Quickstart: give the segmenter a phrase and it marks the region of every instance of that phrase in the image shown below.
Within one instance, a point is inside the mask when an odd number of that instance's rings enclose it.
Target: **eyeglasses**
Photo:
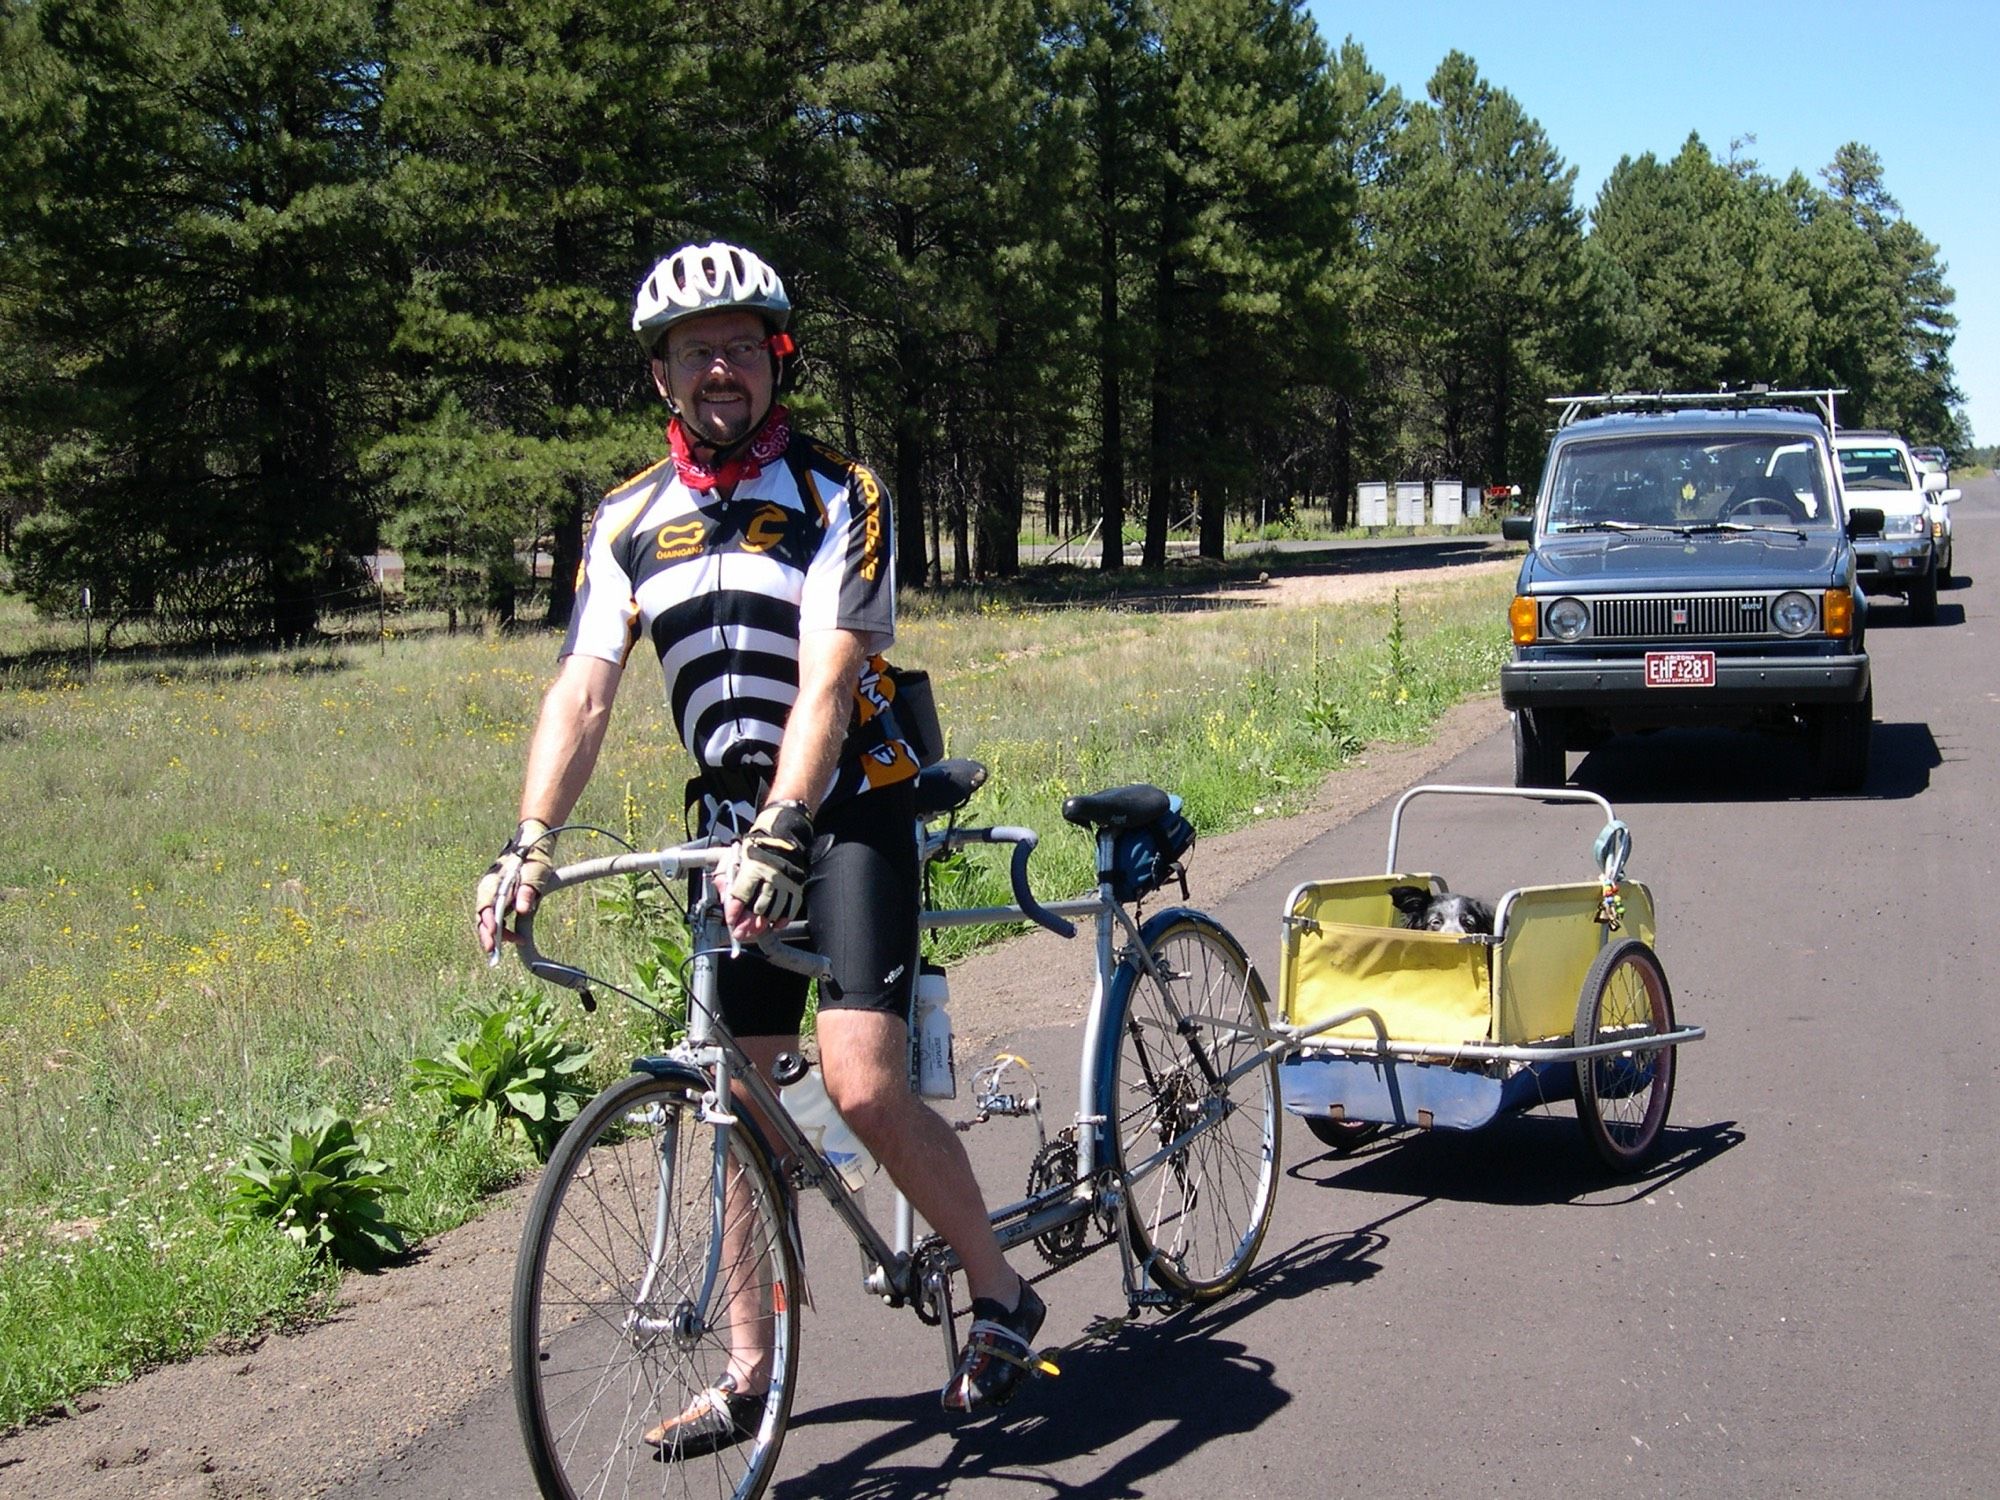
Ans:
[[[717,345],[690,342],[670,352],[670,358],[681,371],[688,374],[700,374],[710,369],[718,358],[725,359],[732,366],[739,369],[753,368],[767,350],[771,340],[744,338]]]

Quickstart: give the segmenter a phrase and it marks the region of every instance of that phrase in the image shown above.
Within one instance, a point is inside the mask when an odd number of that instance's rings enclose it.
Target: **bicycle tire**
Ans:
[[[1617,1054],[1577,1061],[1577,1121],[1588,1143],[1605,1164],[1622,1173],[1639,1170],[1653,1158],[1670,1109],[1676,1075],[1676,1047],[1665,1047],[1650,1052]],[[1640,1038],[1671,1032],[1675,1026],[1670,987],[1656,953],[1643,941],[1627,938],[1605,948],[1597,955],[1582,985],[1573,1039],[1579,1047],[1622,1037]]]
[[[1239,942],[1209,916],[1183,908],[1159,913],[1141,929],[1141,939],[1165,979],[1165,985],[1128,959],[1115,971],[1108,996],[1101,1105],[1110,1156],[1120,1176],[1134,1250],[1161,1285],[1195,1302],[1220,1297],[1240,1283],[1253,1262],[1274,1212],[1281,1120],[1275,1059],[1266,1058],[1226,1086],[1219,1081],[1262,1049],[1255,1036],[1230,1027],[1262,1029],[1268,1024],[1268,996]]]
[[[517,1412],[538,1486],[552,1500],[636,1495],[756,1499],[769,1483],[782,1445],[795,1386],[799,1287],[795,1245],[765,1147],[746,1123],[727,1132],[727,1169],[737,1193],[731,1221],[747,1227],[743,1248],[719,1266],[714,1309],[697,1325],[694,1310],[712,1239],[717,1129],[699,1118],[707,1080],[698,1070],[678,1068],[659,1074],[639,1071],[602,1091],[567,1129],[548,1163],[524,1227],[513,1295],[511,1346]],[[728,1287],[736,1288],[770,1314],[774,1358],[770,1390],[749,1437],[700,1456],[667,1456],[645,1441],[647,1430],[682,1411],[725,1372],[729,1350]]]

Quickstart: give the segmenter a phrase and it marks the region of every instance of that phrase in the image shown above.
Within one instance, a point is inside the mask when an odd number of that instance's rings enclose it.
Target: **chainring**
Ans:
[[[1053,1189],[1069,1185],[1075,1181],[1077,1166],[1077,1148],[1072,1132],[1066,1131],[1038,1152],[1030,1166],[1026,1195],[1032,1200]],[[1036,1236],[1034,1243],[1043,1260],[1052,1267],[1061,1267],[1076,1261],[1084,1252],[1090,1221],[1088,1217],[1079,1217]]]

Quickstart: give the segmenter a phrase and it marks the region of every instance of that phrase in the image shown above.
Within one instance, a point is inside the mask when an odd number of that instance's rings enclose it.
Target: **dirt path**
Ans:
[[[516,1244],[529,1189],[502,1194],[482,1218],[423,1245],[409,1264],[385,1275],[348,1277],[336,1317],[303,1333],[270,1336],[248,1351],[207,1355],[80,1398],[71,1416],[0,1438],[0,1493],[24,1500],[243,1500],[312,1495],[379,1468],[505,1378],[507,1317]],[[1452,710],[1423,745],[1373,750],[1327,780],[1309,810],[1199,843],[1191,873],[1198,902],[1210,903],[1268,870],[1277,859],[1416,781],[1503,723],[1496,701],[1485,697]],[[1072,1019],[1089,984],[1090,954],[1047,934],[1031,934],[965,963],[953,976],[953,1012],[963,1056],[1006,1033]],[[1230,597],[1290,607],[1385,596],[1394,590],[1514,568],[1510,559],[1409,572],[1277,578],[1231,590]]]

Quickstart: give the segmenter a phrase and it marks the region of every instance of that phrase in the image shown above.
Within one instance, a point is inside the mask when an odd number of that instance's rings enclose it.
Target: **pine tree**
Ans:
[[[1836,206],[1863,235],[1872,251],[1874,292],[1879,310],[1887,307],[1889,327],[1866,348],[1864,369],[1855,376],[1868,384],[1858,408],[1870,422],[1894,426],[1915,440],[1957,441],[1961,436],[1957,410],[1962,401],[1949,361],[1958,318],[1949,310],[1956,299],[1935,246],[1902,215],[1900,204],[1887,190],[1880,156],[1859,142],[1842,146],[1823,174]]]
[[[46,602],[89,586],[106,614],[166,613],[169,631],[305,633],[344,583],[368,533],[367,496],[357,463],[361,442],[383,415],[384,390],[375,363],[394,275],[372,186],[380,162],[378,8],[361,0],[265,0],[252,6],[203,0],[49,0],[8,14],[0,109],[15,158],[0,197],[0,253],[21,296],[8,306],[9,336],[48,353],[36,379],[7,398],[51,439],[38,465],[48,507],[22,534],[19,580]]]
[[[399,152],[388,189],[409,272],[395,345],[412,382],[405,419],[374,455],[400,502],[392,529],[416,578],[433,578],[444,602],[473,604],[511,619],[515,589],[528,580],[515,554],[550,537],[549,621],[568,619],[588,511],[607,486],[659,456],[663,417],[629,329],[631,290],[671,237],[686,190],[673,170],[692,119],[676,119],[657,103],[683,92],[702,97],[696,61],[678,43],[669,13],[633,0],[526,0],[498,8],[468,0],[401,0],[385,112]]]
[[[1379,248],[1384,260],[1382,298],[1391,307],[1416,399],[1401,429],[1405,454],[1434,472],[1504,476],[1522,465],[1541,427],[1541,398],[1567,379],[1575,326],[1589,284],[1580,217],[1573,203],[1574,174],[1511,95],[1485,81],[1470,58],[1454,52],[1443,60],[1391,146],[1395,159],[1382,200]]]

